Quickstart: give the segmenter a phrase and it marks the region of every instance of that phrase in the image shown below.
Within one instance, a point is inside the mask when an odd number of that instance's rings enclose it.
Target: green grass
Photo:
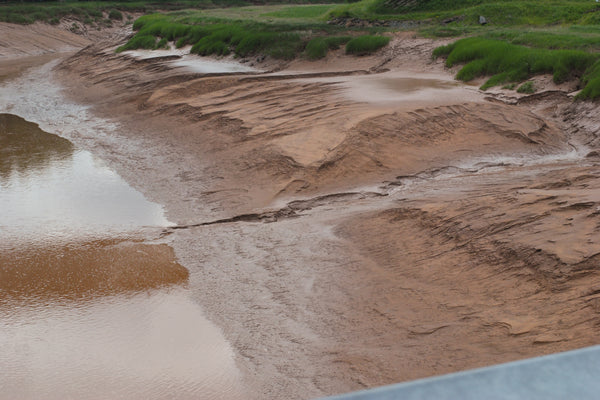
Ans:
[[[89,2],[39,2],[17,3],[5,3],[0,5],[0,21],[5,22],[21,24],[30,24],[36,21],[39,21],[57,24],[60,19],[67,16],[73,17],[82,21],[86,20],[95,22],[99,20],[103,17],[103,12],[108,12],[111,10],[117,10],[133,12],[145,11],[145,5],[141,3],[96,2],[91,1]]]
[[[126,44],[118,48],[118,52],[138,48],[149,48],[150,44],[149,37],[164,39],[175,42],[178,48],[188,44],[192,45],[191,53],[202,55],[226,55],[232,52],[241,57],[251,56],[259,53],[268,55],[280,59],[291,59],[304,49],[304,44],[300,35],[292,31],[262,24],[222,22],[215,23],[208,20],[205,24],[199,25],[178,22],[173,16],[159,14],[155,14],[138,18],[132,27],[139,32]],[[137,37],[144,38],[138,42]]]
[[[109,11],[108,18],[112,20],[116,20],[121,21],[123,20],[123,15],[119,10],[113,9]]]
[[[517,92],[520,93],[527,94],[531,94],[535,93],[536,90],[533,82],[529,81],[522,84],[522,85],[518,87]]]
[[[501,41],[475,37],[460,40],[447,46],[438,47],[434,52],[434,57],[446,56],[446,66],[451,67],[457,64],[464,64],[455,77],[466,82],[478,77],[491,76],[481,87],[482,90],[505,83],[523,81],[534,75],[548,73],[552,74],[555,83],[560,83],[583,76],[582,84],[596,86],[595,78],[600,77],[600,68],[597,61],[600,55],[576,50],[561,50],[539,49],[516,45]],[[595,98],[589,88],[580,98]]]
[[[379,36],[363,35],[353,39],[349,41],[346,45],[346,54],[365,55],[373,53],[381,48],[385,46],[389,43],[390,39],[389,37]]]
[[[582,0],[474,0],[419,0],[411,1],[389,0],[363,0],[355,3],[340,6],[331,11],[331,16],[340,17],[354,17],[368,20],[383,19],[428,21],[434,24],[453,18],[458,19],[449,26],[477,26],[480,14],[485,16],[491,26],[521,25],[540,26],[559,24],[569,24],[590,25],[600,23],[600,14],[598,5],[594,1]]]
[[[270,56],[277,59],[292,59],[302,54],[311,60],[323,58],[330,49],[335,49],[352,40],[351,36],[335,34],[347,29],[329,25],[323,20],[314,19],[309,21],[290,22],[286,19],[267,22],[258,22],[251,20],[232,20],[216,17],[214,13],[201,11],[182,11],[166,14],[152,14],[141,17],[134,22],[133,29],[137,31],[136,35],[126,44],[117,49],[118,52],[138,48],[151,48],[152,44],[147,37],[155,37],[155,46],[159,45],[156,41],[165,39],[175,43],[176,47],[192,45],[191,52],[202,55],[227,55],[232,53],[240,58],[259,54]],[[353,52],[364,54],[378,49],[388,43],[389,38],[367,36],[357,41]],[[303,10],[299,15],[306,16],[305,10],[312,8],[323,11],[327,6],[297,6]],[[280,10],[287,19],[290,14],[286,7]],[[238,16],[239,8],[232,13]],[[246,8],[242,12],[249,12]]]
[[[30,24],[36,21],[49,22],[68,16],[84,21],[84,20],[96,22],[103,18],[103,13],[109,13],[109,19],[119,20],[117,12],[125,12],[148,13],[160,11],[171,11],[193,9],[202,9],[207,10],[219,8],[226,8],[248,6],[252,6],[255,1],[247,0],[188,0],[166,1],[162,0],[102,1],[79,1],[68,0],[64,1],[54,1],[0,2],[0,21],[21,24]],[[284,13],[289,13],[291,18],[305,18],[294,14],[297,14],[289,4],[320,3],[316,0],[262,0],[261,4],[284,4],[275,7],[279,9],[289,8]],[[305,13],[307,18],[312,18],[317,13],[325,14],[333,5],[322,5],[312,6],[305,6],[306,11],[297,11],[301,14]],[[264,7],[254,7],[258,14],[265,12]],[[329,3],[342,2],[345,0],[328,0]]]
[[[260,15],[267,17],[290,19],[313,19],[324,18],[327,14],[327,13],[337,6],[330,4],[326,4],[324,5],[318,5],[300,6],[286,7],[279,10],[266,13]]]
[[[325,58],[329,50],[335,50],[340,48],[340,46],[345,44],[353,38],[349,36],[337,36],[335,37],[318,37],[314,38],[307,43],[305,50],[305,57],[311,60],[315,60]]]

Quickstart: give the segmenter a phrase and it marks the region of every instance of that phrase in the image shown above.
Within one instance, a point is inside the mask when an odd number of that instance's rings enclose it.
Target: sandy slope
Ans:
[[[89,40],[81,36],[62,29],[45,24],[37,23],[30,25],[18,25],[0,22],[0,57],[11,57],[34,56],[50,53],[74,51],[91,43]]]
[[[488,100],[472,86],[449,87],[452,76],[428,56],[436,43],[401,33],[381,55],[356,59],[334,54],[322,63],[277,65],[277,73],[206,76],[169,68],[162,59],[136,60],[95,45],[64,61],[56,71],[74,99],[95,105],[95,113],[118,120],[123,125],[119,142],[91,138],[81,142],[106,159],[149,197],[164,204],[179,228],[165,232],[182,264],[190,270],[190,285],[198,301],[234,345],[252,398],[310,398],[580,347],[598,343],[598,266],[600,218],[600,166],[592,151],[599,146],[595,105],[576,103],[560,92],[510,100],[515,105]],[[398,81],[400,72],[407,79],[427,78],[436,82],[417,82],[409,95],[372,90],[382,82]]]

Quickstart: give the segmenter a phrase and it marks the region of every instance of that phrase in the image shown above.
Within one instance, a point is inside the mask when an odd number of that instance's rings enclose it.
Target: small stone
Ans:
[[[479,23],[480,25],[484,25],[487,24],[487,21],[485,17],[483,16],[479,16]]]

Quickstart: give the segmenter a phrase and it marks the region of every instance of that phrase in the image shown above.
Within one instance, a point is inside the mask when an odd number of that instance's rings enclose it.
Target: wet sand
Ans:
[[[598,343],[598,242],[600,197],[598,121],[594,104],[573,103],[567,93],[551,92],[524,97],[505,92],[492,97],[469,86],[455,85],[441,63],[429,61],[435,42],[400,33],[380,55],[356,59],[337,54],[320,63],[265,64],[261,69],[278,68],[276,73],[207,76],[173,69],[160,60],[141,60],[107,52],[103,46],[90,47],[61,63],[53,72],[67,89],[65,96],[93,106],[94,115],[118,122],[120,129],[98,135],[65,131],[67,138],[99,155],[149,198],[166,206],[168,218],[177,225],[163,232],[181,264],[188,269],[191,296],[220,328],[233,347],[248,398],[310,398],[514,360]]]

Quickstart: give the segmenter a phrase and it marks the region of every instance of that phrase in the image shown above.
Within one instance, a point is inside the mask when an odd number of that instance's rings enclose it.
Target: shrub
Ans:
[[[390,38],[382,36],[378,36],[364,35],[365,36],[360,36],[349,41],[346,45],[346,54],[365,55],[373,53],[388,44],[390,40]]]

